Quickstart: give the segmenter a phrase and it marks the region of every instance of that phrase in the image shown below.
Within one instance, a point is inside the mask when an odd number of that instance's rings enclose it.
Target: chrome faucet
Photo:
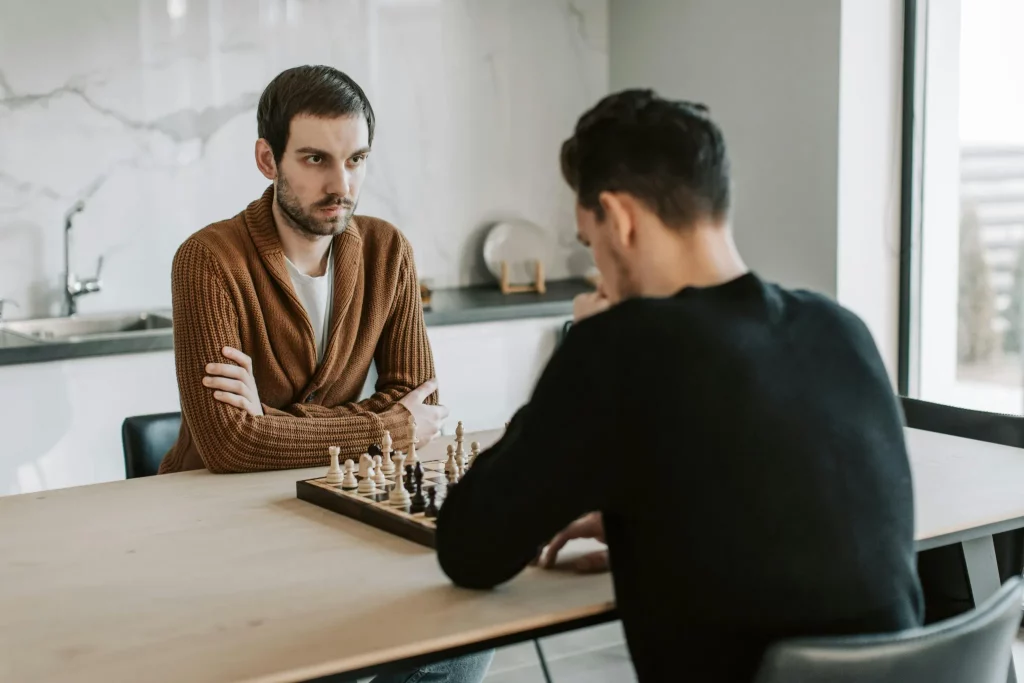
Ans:
[[[100,291],[102,285],[100,277],[104,257],[99,257],[95,276],[91,278],[79,279],[70,271],[69,256],[69,243],[73,217],[84,209],[84,202],[80,200],[74,204],[65,215],[64,232],[64,266],[65,284],[64,301],[65,315],[70,317],[77,313],[77,298],[83,295]]]

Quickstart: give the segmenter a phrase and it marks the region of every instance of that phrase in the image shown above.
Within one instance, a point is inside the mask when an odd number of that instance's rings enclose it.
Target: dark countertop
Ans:
[[[427,326],[454,325],[513,320],[540,317],[571,316],[572,301],[575,296],[593,288],[584,280],[549,281],[546,294],[528,293],[503,295],[496,285],[435,290],[431,304],[424,314]],[[173,350],[173,337],[169,331],[149,332],[126,337],[70,342],[39,342],[0,331],[0,366],[122,354]]]

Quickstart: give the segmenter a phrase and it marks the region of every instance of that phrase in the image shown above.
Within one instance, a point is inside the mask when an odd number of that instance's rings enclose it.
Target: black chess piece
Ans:
[[[405,465],[405,471],[404,484],[406,489],[410,494],[414,493],[415,489],[415,483],[413,473],[413,465]]]
[[[418,475],[416,479],[415,488],[415,492],[412,498],[411,503],[410,512],[414,514],[420,512],[424,511],[426,504],[422,489],[422,476]]]
[[[414,478],[418,481],[422,480],[424,472],[421,461],[417,461],[414,468]]]
[[[382,447],[378,444],[371,444],[367,450],[367,453],[373,458],[378,455],[383,456],[383,452]]]
[[[426,518],[436,518],[438,514],[438,508],[436,504],[436,487],[432,487],[426,492],[429,499],[429,503],[425,509],[424,513]]]

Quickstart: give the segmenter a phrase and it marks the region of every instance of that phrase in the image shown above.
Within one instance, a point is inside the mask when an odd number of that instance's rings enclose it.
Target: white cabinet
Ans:
[[[172,351],[118,355],[22,365],[0,366],[0,494],[20,493],[121,479],[124,475],[121,441],[121,422],[129,415],[176,411],[179,406]]]
[[[126,416],[180,410],[172,351],[118,355],[22,365],[0,366],[0,496],[122,479],[124,475],[121,424]],[[450,434],[460,419],[470,431],[501,427],[528,398],[533,385],[556,346],[565,318],[539,318],[497,322],[428,327],[443,401],[452,411],[445,431]]]

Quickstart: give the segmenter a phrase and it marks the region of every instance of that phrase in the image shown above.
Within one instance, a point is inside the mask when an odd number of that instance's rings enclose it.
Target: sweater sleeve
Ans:
[[[322,419],[300,419],[277,410],[259,417],[215,400],[212,391],[202,385],[206,363],[220,361],[225,345],[240,349],[239,316],[219,264],[201,243],[190,239],[178,250],[172,266],[172,296],[175,325],[174,343],[176,368],[182,411],[203,462],[210,471],[217,473],[258,471],[316,466],[324,463],[327,449],[335,444],[347,455],[360,454],[368,443],[381,440],[388,425],[398,426],[404,407],[396,406],[389,422],[366,407],[357,404],[336,409]]]
[[[417,274],[411,247],[403,240],[402,261],[393,303],[375,350],[374,359],[378,374],[374,394],[360,402],[331,407],[315,404],[294,404],[282,409],[283,413],[304,417],[332,417],[337,415],[370,413],[381,421],[382,427],[390,432],[396,449],[405,450],[409,447],[413,434],[410,413],[397,402],[418,386],[435,377],[433,356],[425,326]],[[426,403],[437,405],[438,396],[437,391],[426,399]]]
[[[596,347],[600,338],[588,323],[573,327],[545,369],[528,404],[518,411],[499,443],[480,454],[464,478],[452,487],[441,508],[437,524],[437,554],[442,569],[456,585],[471,588],[490,588],[511,579],[528,564],[554,535],[580,516],[604,508],[611,502],[612,476],[611,454],[616,451],[613,396],[598,360],[606,355]]]

